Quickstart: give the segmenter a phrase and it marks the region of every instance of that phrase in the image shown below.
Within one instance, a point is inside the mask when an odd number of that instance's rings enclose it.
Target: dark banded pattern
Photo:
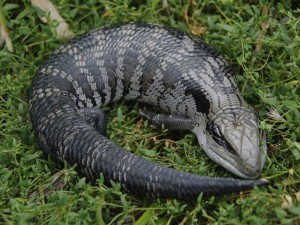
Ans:
[[[181,125],[195,133],[202,148],[212,159],[232,172],[243,177],[256,178],[264,165],[264,150],[260,148],[259,133],[257,118],[251,107],[239,95],[231,68],[219,53],[197,38],[160,25],[146,24],[127,24],[119,26],[108,27],[95,30],[74,39],[54,52],[39,69],[34,78],[30,89],[29,104],[30,115],[36,132],[39,146],[46,154],[50,154],[54,159],[61,162],[65,160],[71,165],[77,164],[79,171],[92,180],[96,180],[101,172],[107,181],[112,180],[121,183],[124,190],[136,194],[148,196],[185,198],[198,196],[202,191],[206,195],[229,193],[249,189],[256,185],[264,185],[268,182],[261,181],[203,177],[160,166],[132,154],[109,141],[105,136],[105,122],[104,115],[98,107],[121,99],[138,101],[157,107],[169,116],[167,120],[170,125],[174,116],[174,126],[179,129]],[[164,123],[161,119],[167,116],[156,117],[156,123]]]

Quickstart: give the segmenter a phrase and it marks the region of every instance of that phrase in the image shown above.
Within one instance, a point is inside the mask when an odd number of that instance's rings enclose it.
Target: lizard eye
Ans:
[[[210,134],[215,142],[217,142],[219,145],[224,146],[224,144],[227,144],[223,142],[226,142],[224,141],[221,133],[218,126],[216,124],[210,123],[209,122],[207,129]]]
[[[211,135],[213,140],[219,145],[223,147],[228,151],[233,154],[235,154],[235,152],[231,146],[226,140],[223,136],[221,132],[220,131],[219,127],[215,124],[214,123],[210,123],[207,125],[207,129],[210,134]]]

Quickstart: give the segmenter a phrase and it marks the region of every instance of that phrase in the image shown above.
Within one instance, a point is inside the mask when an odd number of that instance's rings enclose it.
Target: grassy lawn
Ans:
[[[27,93],[34,73],[47,57],[59,46],[67,41],[56,35],[56,21],[45,23],[39,17],[45,15],[41,9],[32,6],[29,0],[21,1],[1,1],[0,3],[0,23],[9,33],[13,51],[9,51],[9,43],[0,49],[0,224],[157,224],[161,225],[170,224],[300,224],[300,11],[297,7],[297,2],[273,3],[269,1],[241,1],[225,0],[221,1],[173,0],[90,0],[86,1],[74,0],[53,1],[53,3],[72,31],[77,35],[101,26],[130,21],[143,21],[167,24],[180,30],[200,36],[226,56],[227,60],[232,63],[236,72],[238,85],[245,99],[258,111],[261,118],[261,127],[266,130],[268,145],[268,155],[265,166],[260,178],[268,179],[272,185],[267,187],[225,196],[201,198],[189,201],[181,201],[173,199],[143,199],[121,192],[118,183],[110,187],[103,186],[103,178],[94,186],[76,173],[74,168],[60,166],[46,156],[37,148],[28,112]],[[214,163],[200,150],[195,136],[188,132],[177,133],[155,128],[140,118],[138,111],[139,105],[120,103],[104,107],[109,117],[108,138],[132,152],[162,165],[202,175],[228,177],[233,176]]]

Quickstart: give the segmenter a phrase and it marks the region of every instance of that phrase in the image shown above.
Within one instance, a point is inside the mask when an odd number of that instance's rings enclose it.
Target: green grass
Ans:
[[[300,63],[300,10],[296,8],[297,2],[286,1],[283,5],[265,1],[212,1],[208,0],[202,1],[163,1],[169,4],[163,7],[162,1],[122,0],[52,1],[75,34],[80,34],[100,26],[129,21],[145,21],[166,24],[189,33],[202,34],[202,38],[224,54],[234,66],[239,87],[246,100],[261,114],[261,127],[266,130],[268,143],[268,156],[261,178],[269,179],[272,184],[268,187],[226,196],[206,198],[200,197],[192,201],[143,199],[121,192],[117,183],[111,188],[105,187],[101,178],[97,184],[92,186],[76,173],[74,168],[62,167],[43,155],[36,145],[27,107],[27,92],[34,73],[52,51],[65,41],[57,37],[55,30],[55,23],[43,24],[38,15],[42,13],[27,1],[3,1],[0,12],[10,34],[14,52],[9,52],[5,46],[0,52],[0,224],[160,224],[300,224]],[[140,118],[138,112],[138,106],[121,103],[106,107],[109,117],[108,136],[115,142],[132,152],[160,164],[197,174],[213,176],[233,176],[214,163],[199,149],[195,136],[187,132],[177,133],[156,129]],[[269,25],[267,29],[261,28],[264,23]],[[261,48],[258,52],[254,49],[261,44]]]

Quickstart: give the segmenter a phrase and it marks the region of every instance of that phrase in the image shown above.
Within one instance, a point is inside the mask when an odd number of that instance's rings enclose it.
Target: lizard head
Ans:
[[[264,165],[266,152],[266,145],[265,136],[260,137],[260,133],[258,125],[258,119],[256,114],[253,109],[246,108],[238,109],[226,109],[216,115],[206,123],[206,132],[202,132],[197,131],[197,127],[194,131],[200,144],[211,159],[234,174],[247,179],[253,179],[257,177],[261,171]]]

